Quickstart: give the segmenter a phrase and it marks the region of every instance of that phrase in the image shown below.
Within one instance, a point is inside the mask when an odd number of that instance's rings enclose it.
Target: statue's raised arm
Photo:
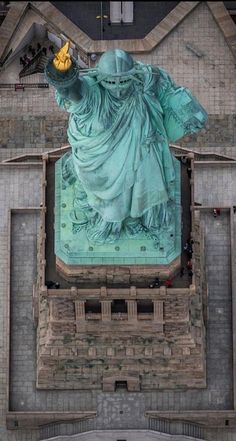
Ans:
[[[56,88],[56,98],[59,106],[66,110],[70,112],[74,112],[75,105],[81,98],[81,85],[82,81],[79,77],[79,68],[77,63],[75,59],[71,57],[69,51],[70,47],[70,43],[66,42],[64,46],[55,54],[55,56],[50,58],[45,68],[45,75],[47,80],[50,84]]]

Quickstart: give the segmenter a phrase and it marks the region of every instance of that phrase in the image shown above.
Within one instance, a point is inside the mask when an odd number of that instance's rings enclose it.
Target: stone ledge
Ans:
[[[97,414],[96,411],[74,412],[51,412],[47,411],[43,412],[12,412],[7,412],[6,417],[7,429],[11,430],[14,429],[32,429],[39,428],[44,425],[52,423],[65,422],[65,421],[70,422],[95,418]]]
[[[181,262],[181,258],[179,255],[171,264],[167,265],[105,265],[101,266],[97,265],[92,266],[76,265],[66,265],[62,260],[57,257],[56,260],[56,267],[58,272],[68,281],[77,283],[77,279],[85,284],[91,282],[95,282],[106,285],[121,284],[124,286],[125,284],[134,285],[139,282],[146,283],[150,283],[153,281],[153,277],[158,277],[164,280],[174,276],[180,267]]]

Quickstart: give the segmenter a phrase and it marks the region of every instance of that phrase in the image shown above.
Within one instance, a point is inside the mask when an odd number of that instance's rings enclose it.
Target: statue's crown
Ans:
[[[98,63],[97,68],[98,75],[103,75],[119,77],[123,76],[132,75],[134,72],[134,61],[130,54],[125,51],[121,49],[116,49],[112,50],[109,50],[102,55]]]

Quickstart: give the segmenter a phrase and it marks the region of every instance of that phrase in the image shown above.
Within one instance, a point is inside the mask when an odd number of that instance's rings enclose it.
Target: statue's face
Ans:
[[[118,98],[126,96],[128,92],[133,81],[133,79],[132,78],[127,76],[115,77],[110,76],[106,78],[101,81],[101,85],[106,89],[109,90],[110,94],[115,97]]]
[[[113,50],[109,50],[102,55],[97,66],[97,76],[98,80],[102,87],[109,91],[111,95],[117,98],[125,97],[129,93],[131,89],[130,88],[134,81],[133,77],[135,73],[135,68],[133,59],[129,53],[121,49],[115,49]]]

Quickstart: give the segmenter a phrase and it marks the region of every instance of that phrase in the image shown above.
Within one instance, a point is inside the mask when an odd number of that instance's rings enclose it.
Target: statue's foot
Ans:
[[[88,241],[94,244],[96,244],[101,245],[106,243],[109,244],[115,243],[120,237],[120,233],[116,233],[112,232],[108,233],[107,231],[103,231],[95,230],[92,228],[91,229],[88,225],[87,232],[87,237]]]
[[[78,225],[83,226],[87,225],[88,221],[88,219],[84,212],[81,211],[77,209],[75,209],[70,212],[69,216],[73,224],[77,224]]]
[[[136,237],[140,234],[145,230],[142,224],[141,223],[139,218],[131,218],[132,217],[125,219],[125,221],[123,223],[123,230],[128,238],[132,238]]]
[[[110,222],[104,221],[98,212],[93,218],[91,218],[87,226],[87,237],[90,242],[97,244],[103,244],[108,243],[110,244],[116,242],[120,237],[122,222]]]

